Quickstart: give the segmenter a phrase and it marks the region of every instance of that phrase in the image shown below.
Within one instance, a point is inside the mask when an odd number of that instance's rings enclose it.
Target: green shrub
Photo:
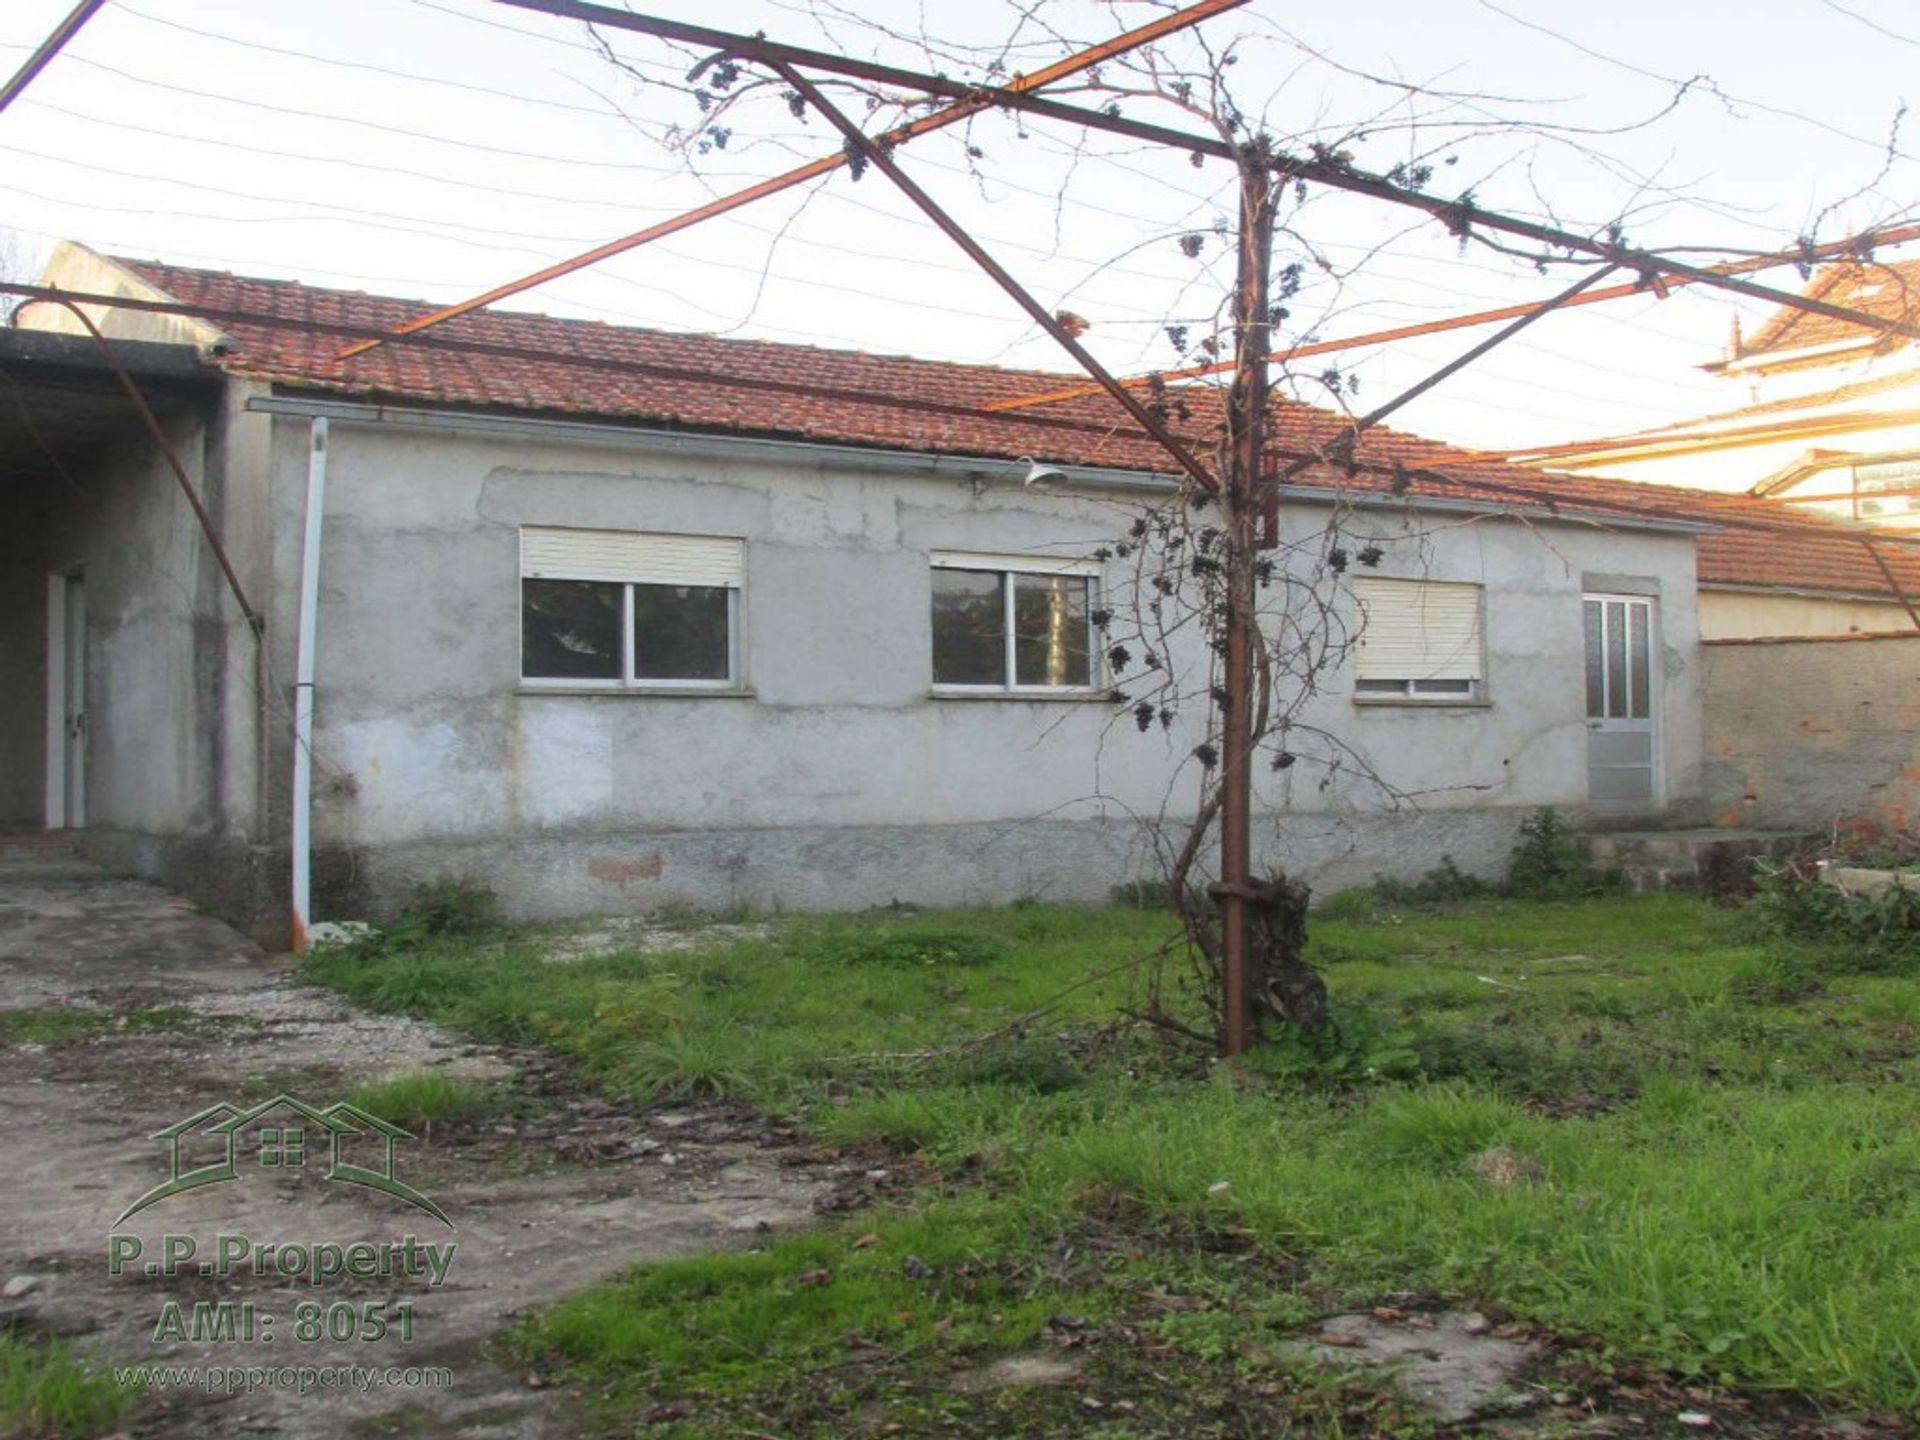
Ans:
[[[443,876],[421,883],[414,888],[401,918],[401,926],[411,925],[427,936],[470,936],[492,933],[502,928],[504,920],[498,896],[484,883],[461,877]]]
[[[1520,838],[1510,853],[1508,873],[1504,889],[1511,896],[1529,899],[1566,899],[1598,895],[1623,888],[1620,874],[1593,866],[1581,848],[1574,829],[1554,808],[1545,806],[1520,824]]]
[[[1920,890],[1894,885],[1876,893],[1849,893],[1826,881],[1812,858],[1799,858],[1776,867],[1761,865],[1747,916],[1750,927],[1764,937],[1793,940],[1818,947],[1821,968],[1847,973],[1909,973],[1920,968]]]

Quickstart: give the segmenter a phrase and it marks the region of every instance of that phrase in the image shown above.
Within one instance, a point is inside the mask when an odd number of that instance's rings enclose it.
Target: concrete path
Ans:
[[[734,1244],[806,1220],[823,1181],[777,1163],[769,1136],[742,1117],[636,1114],[517,1071],[512,1057],[466,1044],[428,1024],[369,1015],[293,981],[286,958],[264,958],[240,935],[151,885],[109,878],[73,856],[40,848],[0,848],[0,1291],[0,1316],[62,1334],[99,1361],[233,1367],[236,1382],[151,1390],[129,1433],[144,1436],[336,1437],[353,1433],[527,1438],[573,1434],[578,1417],[563,1394],[530,1387],[489,1342],[521,1314],[635,1262]],[[265,1168],[259,1129],[242,1131],[236,1179],[177,1194],[116,1225],[124,1208],[167,1176],[167,1149],[154,1133],[219,1102],[250,1106],[284,1091],[323,1109],[361,1081],[422,1068],[494,1078],[532,1093],[525,1118],[396,1142],[394,1173],[443,1207],[454,1229],[384,1193],[325,1178],[325,1138],[308,1123],[303,1167]],[[224,1234],[271,1246],[455,1245],[444,1284],[399,1275],[333,1279],[320,1289],[299,1278],[198,1273]],[[412,1304],[413,1338],[336,1342],[298,1337],[299,1306]],[[252,1302],[255,1338],[154,1338],[171,1301],[190,1325],[195,1303]],[[174,1277],[142,1273],[170,1235],[193,1237],[197,1255]],[[139,1238],[142,1254],[110,1275],[109,1235]],[[183,1171],[215,1157],[219,1142],[202,1135],[180,1159]],[[406,1384],[426,1366],[452,1371],[447,1389]]]

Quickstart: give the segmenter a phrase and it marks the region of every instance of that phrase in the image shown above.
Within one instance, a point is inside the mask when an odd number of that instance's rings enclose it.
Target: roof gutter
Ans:
[[[1901,607],[1902,601],[1891,592],[1868,593],[1856,590],[1826,589],[1801,585],[1773,585],[1749,582],[1703,580],[1698,581],[1698,590],[1771,596],[1785,596],[1831,602],[1857,603]]]
[[[941,454],[810,441],[671,430],[643,426],[483,413],[278,394],[249,398],[247,410],[271,415],[440,433],[598,445],[721,460],[792,464],[797,454],[816,466],[866,473],[948,476],[976,485],[1018,488],[1027,468],[1026,460]],[[1389,509],[1516,517],[1531,521],[1691,535],[1716,532],[1722,527],[1713,523],[1506,504],[1498,502],[1288,485],[1284,494],[1290,499],[1368,509]],[[1046,468],[1062,475],[1067,487],[1165,493],[1177,488],[1173,473],[1077,465],[1045,460]]]

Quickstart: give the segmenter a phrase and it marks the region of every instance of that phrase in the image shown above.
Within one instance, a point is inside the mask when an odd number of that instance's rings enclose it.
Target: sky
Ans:
[[[113,253],[439,301],[470,295],[838,148],[820,118],[797,119],[772,89],[704,118],[684,79],[692,56],[646,37],[604,31],[623,66],[612,65],[580,24],[480,0],[112,0],[0,120],[0,223],[28,265],[64,237]],[[1203,29],[1237,105],[1290,148],[1326,143],[1366,168],[1430,164],[1432,191],[1591,234],[1618,220],[1629,242],[1701,260],[1828,239],[1909,216],[1920,193],[1920,124],[1898,127],[1920,50],[1920,7],[1905,0],[1634,0],[1584,7],[1548,0],[1381,0],[1341,5],[1258,0]],[[878,174],[843,171],[506,302],[510,307],[636,325],[1028,368],[1070,370],[1073,362]],[[1124,374],[1180,363],[1168,325],[1184,326],[1189,347],[1218,323],[1231,278],[1232,169],[1052,121],[993,114],[901,147],[899,160],[1044,303],[1085,317],[1092,352]],[[1691,289],[1549,317],[1402,411],[1395,424],[1476,448],[1520,447],[1657,426],[1746,402],[1738,383],[1705,374],[1737,317],[1751,332],[1770,312],[1767,303]],[[1312,189],[1284,206],[1276,263],[1301,266],[1282,339],[1335,338],[1549,296],[1583,272],[1496,253],[1397,206]],[[1162,13],[1153,3],[1046,0],[1026,22],[1006,0],[926,5],[919,0],[654,0],[658,14],[958,75],[995,52],[1016,73]],[[1491,332],[1473,330],[1343,353],[1337,402],[1319,359],[1287,380],[1300,399],[1367,410]],[[0,8],[0,71],[10,71],[68,10],[71,0],[10,0]],[[1127,96],[1125,114],[1191,127],[1165,102]],[[1196,41],[1165,47],[1174,64],[1196,60]],[[1754,278],[1797,290],[1790,266]]]

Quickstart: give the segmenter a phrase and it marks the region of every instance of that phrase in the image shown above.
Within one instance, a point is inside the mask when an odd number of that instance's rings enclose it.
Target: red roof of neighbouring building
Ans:
[[[1805,296],[1870,314],[1881,319],[1912,323],[1920,318],[1920,260],[1890,262],[1849,262],[1828,267],[1802,292]],[[1727,363],[1747,361],[1854,343],[1894,349],[1911,342],[1843,320],[1783,306],[1751,337],[1740,343]]]
[[[388,344],[346,362],[336,356],[351,341],[317,330],[249,323],[245,316],[386,330],[432,310],[422,302],[120,258],[114,262],[175,301],[221,310],[217,326],[233,342],[217,361],[234,375],[304,388],[449,405],[640,421],[689,429],[1001,459],[1166,472],[1176,468],[1163,449],[1106,394],[1009,413],[984,413],[991,401],[1059,389],[1061,375],[630,327],[496,310],[477,312],[435,327],[432,336],[518,352],[481,354],[420,344]],[[1759,499],[1532,470],[1382,427],[1369,432],[1357,449],[1357,473],[1321,464],[1301,474],[1299,484],[1458,500],[1614,520],[1706,523],[1722,528],[1699,537],[1700,581],[1888,596],[1894,591],[1856,526],[1785,512]],[[1335,413],[1285,399],[1274,407],[1272,444],[1284,456],[1305,456],[1340,435],[1349,422]],[[1205,459],[1217,443],[1223,391],[1210,385],[1167,390],[1188,414],[1169,423]],[[1872,539],[1907,595],[1920,595],[1920,546],[1879,534]]]

